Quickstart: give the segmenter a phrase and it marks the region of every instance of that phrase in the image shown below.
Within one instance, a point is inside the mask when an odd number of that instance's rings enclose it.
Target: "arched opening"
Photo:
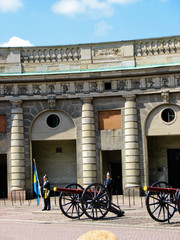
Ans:
[[[76,128],[74,123],[70,116],[65,113],[61,111],[51,111],[42,112],[34,121],[31,129],[32,153],[32,159],[35,159],[37,167],[40,183],[42,183],[44,174],[47,175],[51,184],[51,190],[55,186],[64,186],[69,183],[77,182],[77,171],[76,148]]]
[[[149,185],[157,181],[165,181],[174,187],[180,187],[180,177],[178,169],[180,168],[180,127],[179,129],[180,123],[180,107],[176,105],[170,104],[166,104],[159,106],[152,111],[151,111],[147,119],[146,124],[147,149],[148,153],[148,163],[149,169],[146,171],[149,171]]]

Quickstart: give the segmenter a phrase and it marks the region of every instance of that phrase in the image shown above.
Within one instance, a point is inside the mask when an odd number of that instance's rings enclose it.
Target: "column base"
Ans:
[[[124,195],[127,196],[140,196],[141,192],[140,186],[136,186],[138,185],[134,186],[129,186],[125,187],[124,191]]]
[[[12,201],[20,200],[19,201],[21,200],[22,201],[26,200],[26,190],[12,190],[11,193],[8,194],[8,199]]]

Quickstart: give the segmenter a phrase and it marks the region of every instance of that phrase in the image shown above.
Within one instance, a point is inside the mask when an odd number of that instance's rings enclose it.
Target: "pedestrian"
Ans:
[[[43,180],[44,182],[42,188],[42,193],[44,194],[42,194],[44,198],[44,209],[43,207],[42,211],[46,210],[50,210],[51,209],[50,198],[50,181],[49,183],[47,175],[44,175]]]

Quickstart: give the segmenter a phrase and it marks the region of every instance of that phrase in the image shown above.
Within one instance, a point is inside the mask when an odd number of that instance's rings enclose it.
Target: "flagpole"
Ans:
[[[38,182],[39,190],[41,194],[41,203],[43,209],[44,206],[42,196],[41,190],[40,187],[39,176],[38,178]],[[34,163],[36,163],[35,159],[33,159]],[[36,167],[37,169],[37,166]]]

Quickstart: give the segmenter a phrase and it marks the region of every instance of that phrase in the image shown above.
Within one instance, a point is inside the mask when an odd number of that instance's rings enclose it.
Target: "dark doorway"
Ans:
[[[7,198],[7,155],[5,154],[0,154],[0,198]]]
[[[111,174],[113,181],[113,194],[118,194],[118,195],[122,194],[122,170],[121,163],[111,163]]]
[[[106,177],[106,173],[109,172],[110,172],[110,175],[113,180],[113,194],[118,194],[118,195],[123,193],[122,188],[122,170],[121,155],[121,151],[119,150],[115,150],[111,151],[102,151],[102,159],[103,181],[104,181]]]
[[[175,187],[180,188],[180,149],[169,149],[167,150],[168,158],[168,172],[169,184],[173,187]]]

